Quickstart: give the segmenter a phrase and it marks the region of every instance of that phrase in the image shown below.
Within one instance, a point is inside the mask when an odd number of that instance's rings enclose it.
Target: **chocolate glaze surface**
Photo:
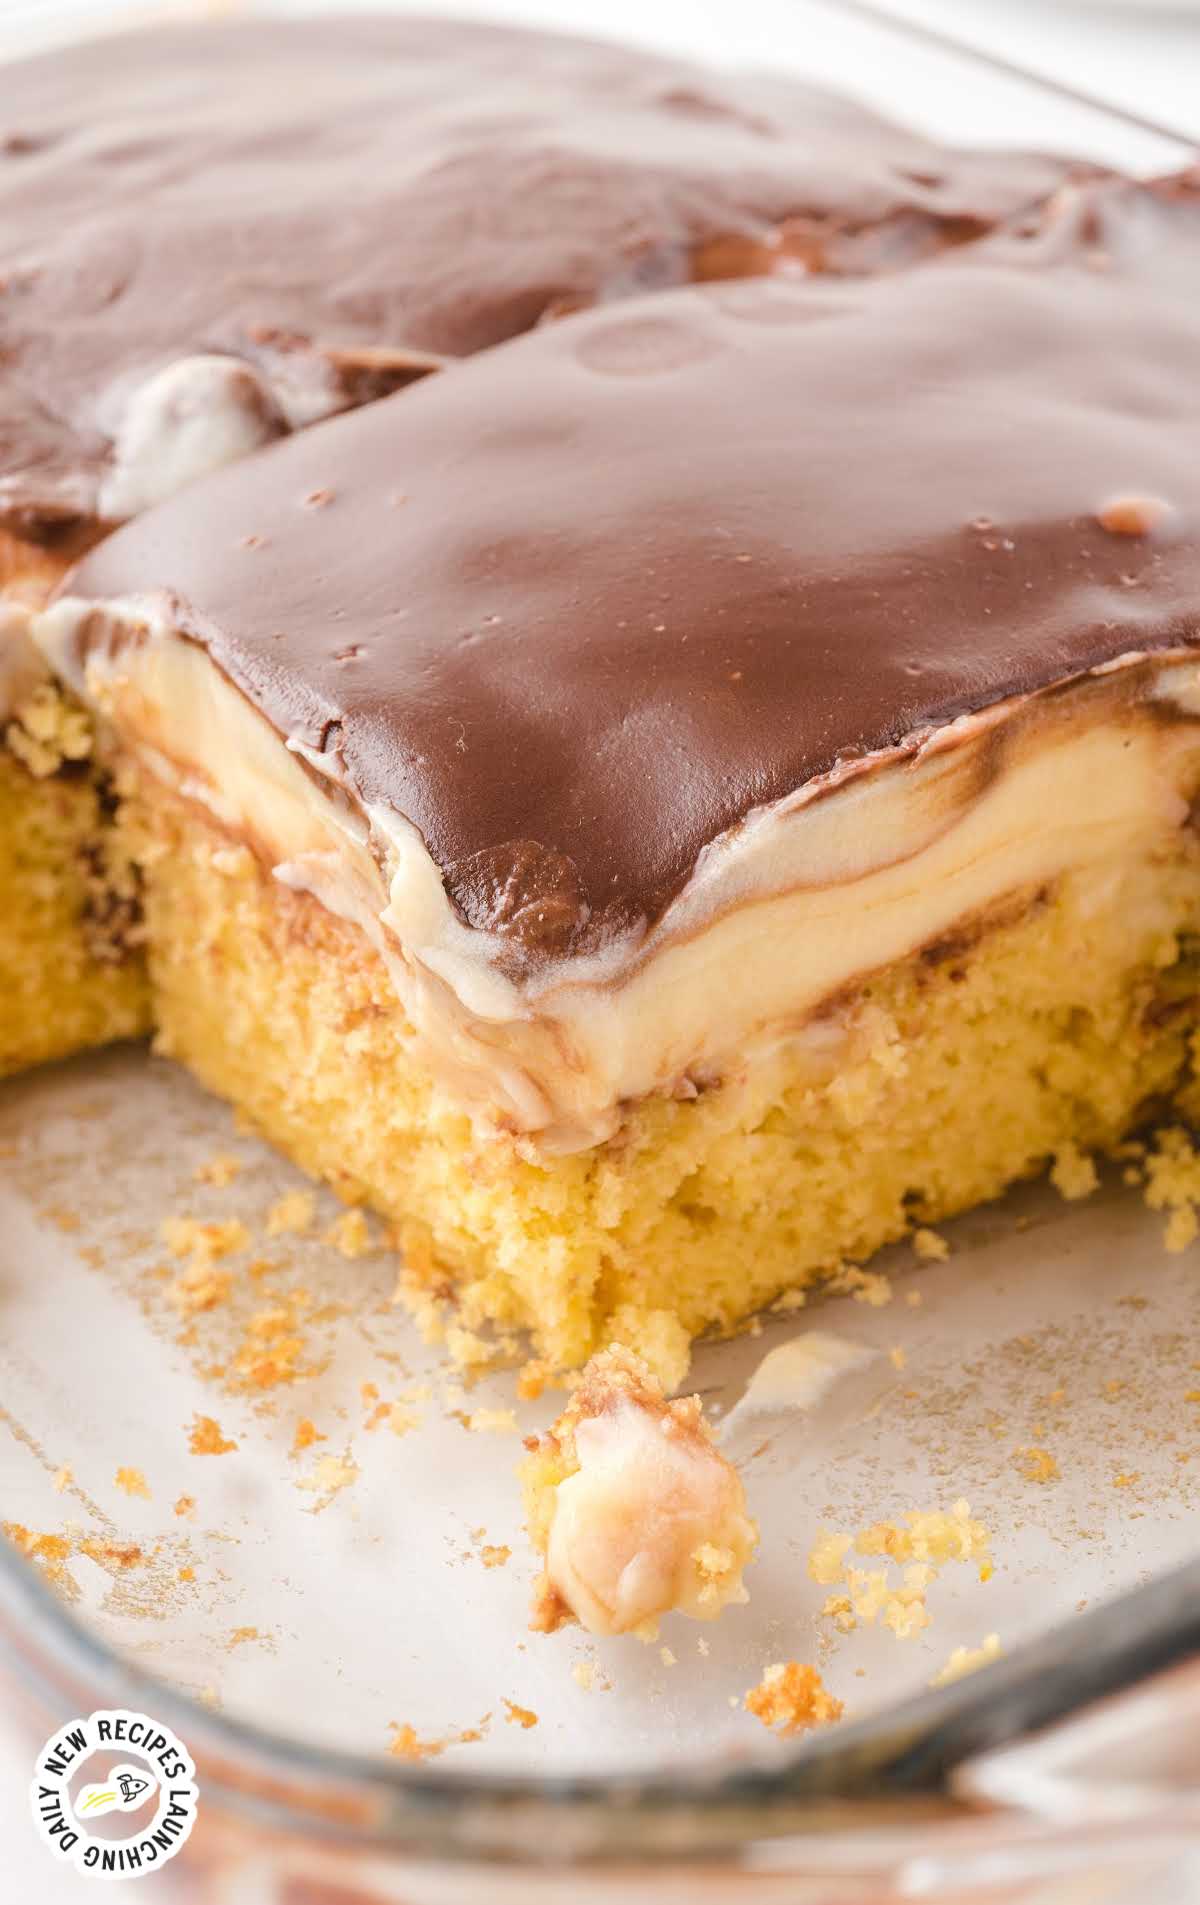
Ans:
[[[0,67],[0,524],[41,540],[132,512],[103,485],[129,403],[148,380],[182,357],[227,352],[255,367],[266,386],[247,401],[298,422],[364,402],[409,381],[406,351],[464,355],[527,330],[548,315],[690,280],[778,270],[878,271],[979,235],[998,217],[1046,196],[1068,170],[1059,160],[948,152],[799,82],[730,77],[618,47],[453,22],[354,16],[289,22],[237,20],[147,30]]]
[[[688,880],[704,847],[751,812],[864,752],[911,742],[934,725],[1135,652],[1200,641],[1200,175],[1157,187],[1084,187],[1043,223],[891,277],[865,281],[751,282],[677,291],[566,319],[375,406],[319,426],[224,472],[121,531],[87,559],[69,591],[93,600],[166,589],[166,610],[283,733],[315,751],[360,802],[394,809],[418,827],[466,920],[508,933],[521,960],[585,949],[657,917]],[[100,614],[84,622],[82,643],[109,639]]]

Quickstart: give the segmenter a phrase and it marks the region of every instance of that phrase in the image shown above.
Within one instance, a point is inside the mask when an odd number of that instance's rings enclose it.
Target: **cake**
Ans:
[[[528,1529],[544,1567],[535,1588],[531,1626],[546,1633],[575,1621],[597,1636],[632,1632],[653,1639],[659,1619],[674,1610],[705,1621],[748,1597],[741,1577],[757,1546],[757,1527],[747,1514],[742,1481],[715,1444],[697,1395],[668,1402],[648,1365],[615,1343],[588,1362],[564,1412],[545,1436],[532,1439],[521,1471]]]
[[[0,885],[0,1074],[148,1025],[135,885],[108,826],[112,789],[91,763],[88,726],[54,686],[31,674],[20,624],[76,557],[121,521],[212,469],[329,414],[369,401],[564,311],[683,281],[786,270],[871,271],[895,268],[986,233],[998,218],[1041,201],[1071,169],[1051,159],[950,153],[799,82],[716,76],[681,62],[573,39],[439,21],[344,17],[293,21],[237,20],[151,28],[0,67]]]
[[[396,1220],[414,1279],[457,1298],[466,1330],[527,1331],[549,1365],[575,1365],[615,1339],[681,1379],[688,1346],[1041,1169],[1054,1155],[1107,1147],[1192,1084],[1200,855],[1192,819],[1200,774],[1197,673],[1200,179],[1081,184],[1032,221],[888,278],[706,285],[576,314],[215,475],[117,533],[89,556],[36,631],[49,662],[103,717],[105,755],[127,788],[122,834],[142,876],[159,1042],[314,1174]]]

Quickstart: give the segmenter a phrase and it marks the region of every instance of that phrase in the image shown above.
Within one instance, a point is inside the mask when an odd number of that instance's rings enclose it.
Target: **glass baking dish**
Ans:
[[[67,1720],[107,1706],[145,1710],[177,1731],[196,1759],[201,1804],[194,1834],[150,1894],[187,1905],[420,1905],[451,1900],[962,1900],[1085,1901],[1199,1897],[1200,1563],[1191,1561],[1196,1517],[1175,1423],[1195,1318],[1190,1265],[1162,1257],[1158,1224],[1119,1183],[1078,1207],[1037,1186],[951,1227],[952,1260],[917,1270],[901,1251],[888,1262],[898,1287],[919,1274],[923,1302],[875,1312],[839,1298],[812,1318],[871,1352],[867,1373],[747,1453],[747,1478],[765,1538],[749,1608],[726,1617],[703,1658],[682,1623],[666,1649],[523,1636],[525,1581],[510,1437],[463,1434],[464,1397],[390,1302],[386,1252],[347,1265],[314,1236],[288,1239],[287,1289],[305,1288],[325,1334],[305,1380],[260,1408],[212,1391],[213,1339],[183,1342],[162,1302],[163,1214],[241,1215],[253,1231],[296,1179],[186,1080],[139,1051],[116,1051],[0,1089],[0,1274],[5,1518],[31,1528],[64,1527],[75,1552],[64,1582],[0,1542],[0,1811],[6,1898],[58,1905],[90,1894],[34,1842],[25,1793],[37,1745]],[[1185,147],[1149,126],[829,0],[756,0],[728,13],[572,6],[568,23],[736,63],[795,67],[952,140],[1063,148],[1149,172],[1185,162]],[[995,1590],[948,1584],[930,1641],[907,1650],[879,1634],[838,1650],[821,1631],[802,1559],[816,1522],[971,1494],[1006,1544]],[[742,1713],[739,1696],[772,1659],[818,1649],[853,1707],[849,1721],[796,1746],[770,1739]],[[1030,1494],[993,1429],[1065,1373],[1077,1407],[1052,1425],[1063,1486]],[[208,1465],[197,1525],[168,1509],[197,1470],[181,1427],[201,1411],[220,1418],[245,1460]],[[717,1410],[736,1395],[781,1327],[699,1352],[694,1379]],[[365,1434],[357,1410],[364,1380],[414,1396],[418,1425],[399,1442]],[[1006,1656],[983,1672],[932,1691],[927,1682],[947,1653],[1001,1628]],[[352,1488],[288,1456],[300,1415],[319,1420]],[[152,1557],[142,1574],[80,1558],[80,1529]],[[247,1168],[221,1197],[196,1190],[196,1166],[233,1146]],[[111,24],[75,1],[37,17],[37,36]],[[438,1754],[415,1764],[387,1753],[389,1722],[413,1723]],[[1132,1498],[1111,1496],[1105,1458],[1119,1445],[1139,1461]],[[134,1460],[151,1476],[150,1502],[112,1494],[114,1469]],[[473,1389],[469,1409],[512,1405],[502,1376]],[[527,4],[504,16],[564,25],[564,6]],[[478,1565],[483,1532],[513,1553],[495,1572]],[[521,1409],[520,1429],[541,1427],[553,1404]],[[1154,1373],[1152,1385],[1103,1373],[1126,1365]],[[27,50],[29,16],[4,50]]]

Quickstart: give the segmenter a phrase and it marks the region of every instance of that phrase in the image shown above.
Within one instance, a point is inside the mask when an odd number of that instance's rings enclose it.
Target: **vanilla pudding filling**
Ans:
[[[281,885],[311,893],[326,909],[360,928],[385,961],[421,1058],[447,1097],[485,1133],[510,1132],[535,1156],[585,1150],[614,1136],[629,1106],[655,1093],[684,1095],[781,1050],[827,1038],[830,1005],[868,977],[1015,897],[1044,889],[1066,872],[1157,850],[1185,824],[1200,771],[1200,663],[1184,653],[1128,654],[1097,669],[917,734],[900,746],[853,760],[750,815],[703,850],[690,879],[656,924],[615,937],[598,951],[515,966],[511,941],[465,923],[417,829],[392,808],[360,804],[339,781],[333,757],[284,738],[152,596],[97,605],[67,596],[35,619],[34,634],[46,661],[115,729],[146,772],[196,803],[255,851]]]

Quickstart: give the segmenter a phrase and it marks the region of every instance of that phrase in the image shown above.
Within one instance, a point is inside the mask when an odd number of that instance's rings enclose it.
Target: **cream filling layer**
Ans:
[[[687,886],[656,926],[514,980],[507,969],[510,943],[466,926],[446,895],[439,870],[412,824],[388,808],[362,809],[336,781],[336,763],[284,740],[197,644],[180,634],[150,597],[97,606],[67,597],[36,619],[34,634],[52,666],[101,711],[147,768],[252,842],[280,880],[361,927],[384,957],[425,1061],[450,1102],[488,1129],[510,1130],[544,1153],[585,1149],[613,1135],[628,1102],[728,1073],[814,1032],[818,1010],[868,973],[894,963],[1014,894],[1049,884],[1066,871],[1160,847],[1184,821],[1200,772],[1200,665],[1192,658],[1131,656],[1053,690],[1016,698],[841,769],[748,818],[704,851]]]

